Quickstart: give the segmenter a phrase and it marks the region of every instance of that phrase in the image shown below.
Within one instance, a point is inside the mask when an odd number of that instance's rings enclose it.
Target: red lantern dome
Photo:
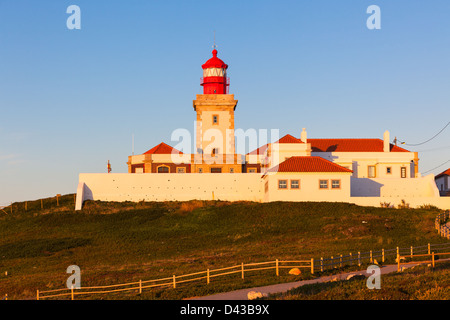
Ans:
[[[228,67],[222,60],[217,57],[217,50],[215,49],[212,51],[213,57],[209,59],[206,63],[202,65],[203,72],[203,76],[201,79],[201,84],[203,87],[203,94],[228,94],[229,80],[227,77],[226,71]]]

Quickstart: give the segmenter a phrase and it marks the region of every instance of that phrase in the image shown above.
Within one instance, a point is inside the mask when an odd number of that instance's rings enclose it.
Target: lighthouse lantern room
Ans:
[[[228,65],[223,62],[222,60],[217,57],[217,50],[215,49],[212,51],[213,57],[209,59],[206,63],[202,65],[203,71],[203,76],[201,79],[201,84],[203,87],[203,94],[228,94],[229,83],[229,79],[227,76],[227,71]]]

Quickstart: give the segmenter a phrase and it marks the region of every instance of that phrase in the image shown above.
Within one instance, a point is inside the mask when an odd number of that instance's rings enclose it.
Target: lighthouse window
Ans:
[[[213,115],[213,124],[218,124],[219,120],[217,119],[219,119],[218,115]]]

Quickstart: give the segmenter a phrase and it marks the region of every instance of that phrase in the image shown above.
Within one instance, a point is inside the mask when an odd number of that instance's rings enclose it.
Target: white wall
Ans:
[[[441,191],[441,185],[442,187],[442,191],[444,191],[444,192],[448,190],[449,189],[445,187],[448,186],[450,186],[449,181],[450,183],[450,177],[444,175],[436,179],[435,180],[438,190]]]
[[[434,180],[434,175],[429,175],[427,176],[413,179],[397,178],[352,178],[351,183],[351,197],[390,197],[399,198],[434,197],[439,197],[439,191]]]
[[[180,174],[159,174],[95,173],[93,174],[80,174],[76,202],[76,210],[80,210],[84,200],[117,201],[186,201],[195,199],[202,200],[247,201],[263,202],[276,201],[315,201],[348,202],[364,206],[372,206],[379,207],[381,203],[389,203],[396,206],[403,200],[412,207],[429,204],[434,205],[442,209],[450,209],[450,197],[439,197],[439,192],[434,180],[434,174],[422,178],[412,179],[354,179],[347,173],[313,173],[309,174],[277,173],[262,177],[260,173],[232,174],[224,173],[220,174],[200,173]],[[319,189],[319,179],[341,179],[341,190],[330,189],[324,191]],[[290,180],[295,179],[300,179],[300,190],[278,190],[278,179]],[[269,182],[269,193],[265,192],[265,181]],[[373,190],[379,193],[370,195]],[[370,194],[363,197],[361,194]],[[373,183],[381,185],[377,187]]]
[[[122,201],[186,201],[195,199],[202,200],[223,200],[234,201],[243,200],[261,202],[263,194],[260,181],[261,179],[261,174],[229,174],[225,173],[219,174],[204,173],[174,174],[169,173],[165,174],[153,174],[149,173],[139,174],[117,173],[96,173],[92,174],[79,174],[79,183],[85,183],[83,200]]]

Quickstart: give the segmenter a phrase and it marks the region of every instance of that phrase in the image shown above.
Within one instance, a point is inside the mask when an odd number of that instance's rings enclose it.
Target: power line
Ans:
[[[418,146],[426,143],[432,140],[445,130],[450,124],[450,122],[448,122],[438,133],[431,138],[421,143],[415,144],[408,144],[404,142],[399,141],[402,142],[400,143],[408,146]]]
[[[432,169],[428,170],[422,173],[424,174],[434,170],[444,165],[449,162],[450,162],[450,160],[448,160],[446,161],[440,165]]]

